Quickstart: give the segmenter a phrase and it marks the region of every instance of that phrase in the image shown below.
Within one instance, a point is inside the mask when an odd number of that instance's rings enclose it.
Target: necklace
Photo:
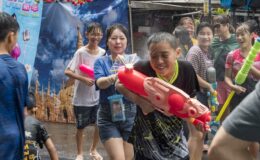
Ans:
[[[176,61],[175,68],[175,72],[170,79],[171,80],[168,80],[164,78],[160,75],[156,73],[156,76],[161,79],[169,83],[169,84],[173,84],[175,81],[177,79],[179,70],[178,61]]]

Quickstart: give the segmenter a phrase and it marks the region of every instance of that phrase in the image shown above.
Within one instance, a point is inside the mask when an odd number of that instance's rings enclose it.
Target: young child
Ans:
[[[25,127],[25,137],[24,156],[24,160],[40,160],[39,151],[38,145],[42,149],[44,144],[49,153],[51,160],[58,160],[58,155],[56,149],[43,124],[38,120],[34,117],[34,112],[37,110],[35,102],[35,97],[33,93],[29,93],[29,98],[27,106],[27,111],[24,123]]]
[[[96,125],[97,113],[99,102],[99,91],[97,91],[94,84],[94,80],[87,75],[83,73],[79,70],[79,65],[84,64],[91,68],[93,68],[95,60],[105,54],[105,50],[98,46],[103,36],[102,28],[99,23],[92,23],[87,27],[86,36],[88,40],[88,44],[78,49],[74,55],[73,59],[69,63],[65,72],[66,75],[76,80],[75,83],[73,101],[74,111],[76,119],[77,127],[76,139],[77,147],[77,155],[76,160],[83,160],[83,132],[85,127],[91,124],[95,124],[95,129],[93,137],[93,141],[90,150],[90,155],[93,159],[97,160],[101,160],[102,158],[96,150],[97,145],[99,140],[99,136],[98,129]]]

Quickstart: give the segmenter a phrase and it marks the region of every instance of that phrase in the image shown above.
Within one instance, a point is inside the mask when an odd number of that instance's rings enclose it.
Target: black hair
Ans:
[[[238,25],[237,29],[236,30],[236,31],[241,32],[245,32],[249,34],[253,34],[251,33],[256,32],[257,27],[256,29],[255,26],[253,22],[251,21],[252,22],[248,21],[247,21],[245,22],[244,22]],[[254,37],[252,37],[251,42],[253,46],[255,39],[254,41]]]
[[[258,25],[256,21],[254,19],[250,19],[245,22],[244,23],[248,25],[249,29],[250,34],[251,33],[255,32],[256,34],[258,30]]]
[[[215,25],[219,25],[220,24],[225,25],[229,25],[229,32],[231,33],[235,33],[235,29],[230,22],[230,19],[228,15],[221,14],[223,15],[217,15],[213,17],[213,21],[214,27],[215,29]]]
[[[184,25],[184,21],[186,21],[187,20],[192,22],[193,24],[194,25],[195,25],[194,20],[190,17],[183,17],[179,20],[178,25],[184,26],[182,25]]]
[[[33,92],[29,92],[28,95],[27,108],[28,110],[32,110],[35,106],[36,108],[36,100],[35,96]]]
[[[5,12],[0,12],[0,41],[4,41],[4,40],[8,34],[10,32],[14,32],[16,33],[19,29],[19,25],[15,18],[12,17],[12,16]]]
[[[95,22],[91,22],[87,27],[86,31],[89,33],[93,32],[97,30],[102,32],[102,28],[100,24],[100,23]]]
[[[107,46],[108,41],[112,34],[114,30],[118,29],[123,32],[123,33],[126,37],[128,42],[128,31],[126,27],[121,24],[115,23],[117,24],[114,24],[107,28],[106,33],[106,50],[108,50],[108,44]]]
[[[218,23],[222,24],[226,24],[230,23],[228,15],[216,15],[215,17],[214,15],[213,22],[214,24]]]
[[[199,33],[203,28],[207,27],[211,29],[211,30],[213,34],[213,30],[211,24],[210,24],[207,22],[201,22],[197,27],[196,31],[196,35],[197,37]]]
[[[174,30],[173,35],[177,36],[175,37],[179,39],[180,44],[185,45],[187,45],[189,50],[193,45],[192,41],[189,34],[188,30],[182,26],[177,26]]]

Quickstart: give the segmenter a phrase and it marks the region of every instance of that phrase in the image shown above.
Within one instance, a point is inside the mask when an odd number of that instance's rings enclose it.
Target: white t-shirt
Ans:
[[[99,103],[99,91],[97,90],[96,89],[95,85],[91,86],[88,86],[82,82],[78,80],[75,80],[74,93],[72,104],[76,106],[84,106],[88,107],[98,105]],[[105,50],[99,47],[99,53],[95,55],[93,55],[87,52],[85,45],[84,47],[79,48],[74,55],[72,59],[69,63],[67,67],[67,69],[69,69],[76,73],[77,74],[81,74],[85,76],[88,76],[79,70],[79,66],[82,64],[84,64],[90,67],[90,68],[94,68],[94,63],[96,59],[105,54]]]

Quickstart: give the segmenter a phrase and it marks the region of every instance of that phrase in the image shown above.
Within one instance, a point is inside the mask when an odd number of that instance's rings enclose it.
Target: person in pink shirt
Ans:
[[[225,67],[225,81],[230,88],[235,91],[235,95],[234,96],[231,100],[229,107],[230,107],[231,111],[250,93],[253,91],[257,83],[260,79],[260,53],[258,53],[251,68],[247,77],[245,81],[242,85],[239,85],[235,83],[235,78],[238,72],[241,68],[245,59],[248,55],[254,41],[253,32],[252,27],[246,23],[242,23],[236,30],[236,37],[237,41],[239,44],[240,48],[230,52],[227,57]],[[259,149],[259,144],[257,143],[252,143],[249,148],[249,149],[254,157],[258,157],[257,156]]]

